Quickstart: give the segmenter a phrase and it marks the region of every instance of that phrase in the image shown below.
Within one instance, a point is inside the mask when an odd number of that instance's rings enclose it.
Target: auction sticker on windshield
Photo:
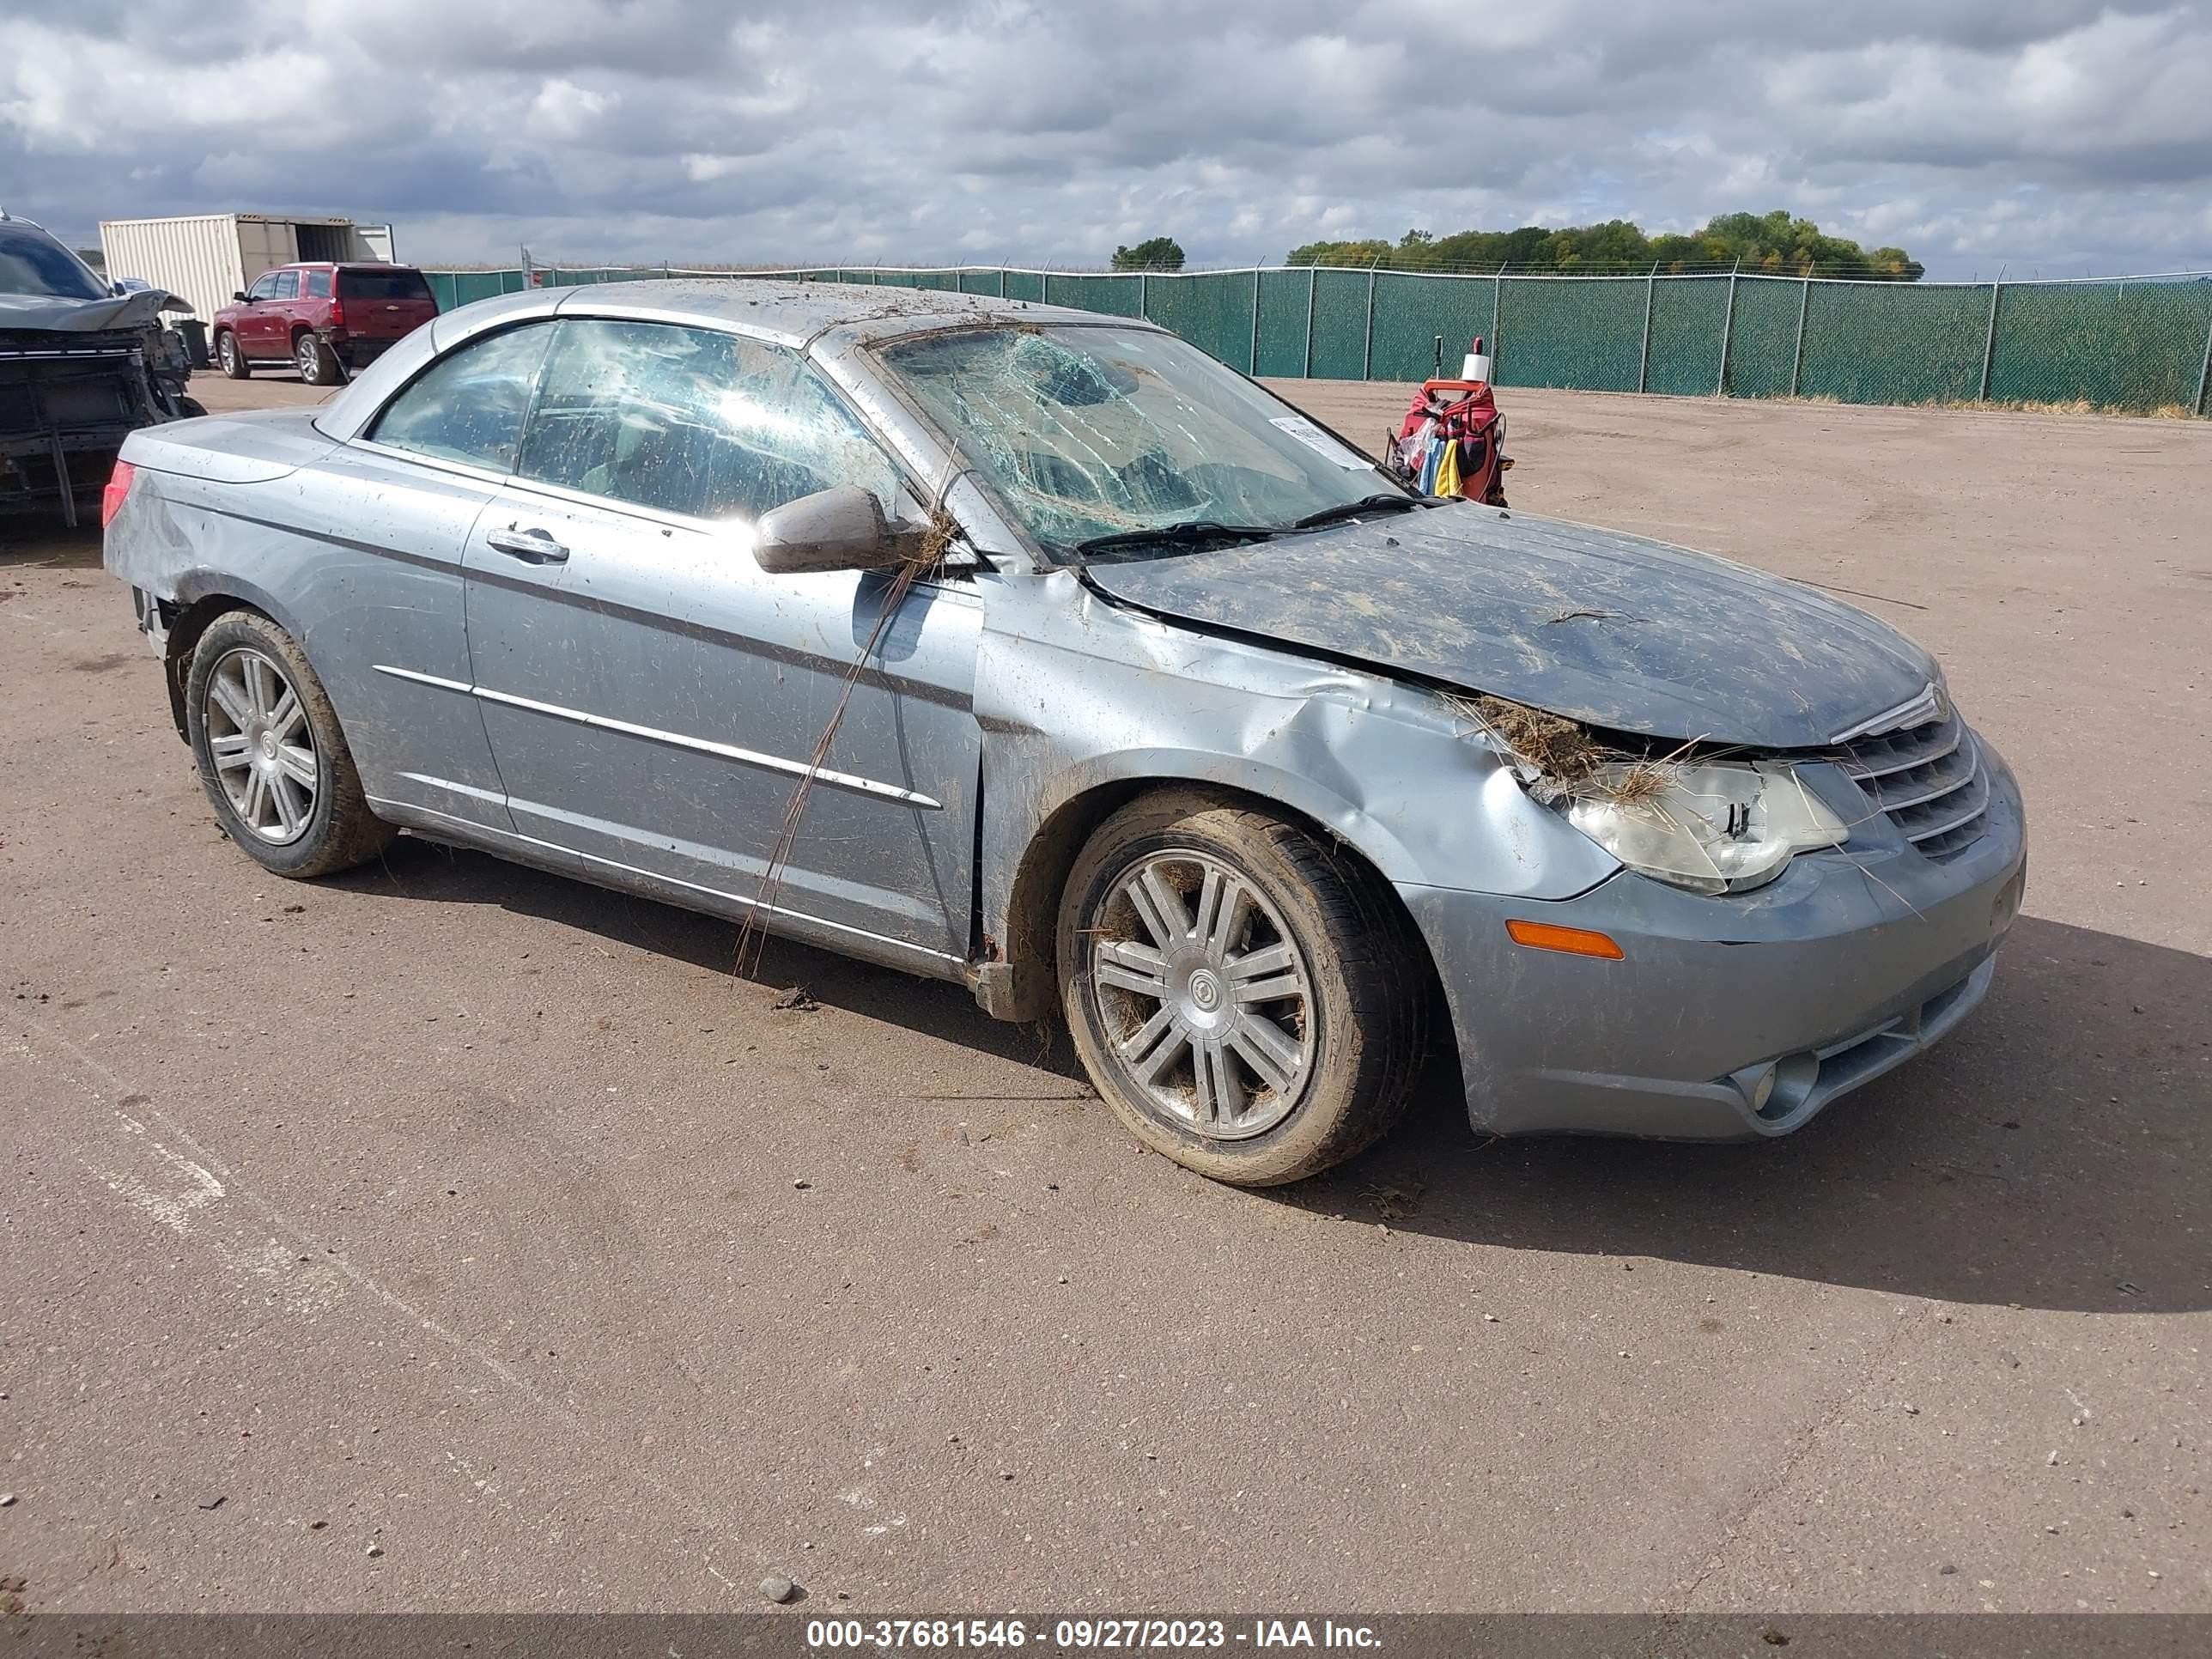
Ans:
[[[1367,459],[1352,451],[1310,420],[1303,416],[1293,416],[1272,418],[1271,423],[1332,462],[1348,470],[1365,469],[1372,465]]]

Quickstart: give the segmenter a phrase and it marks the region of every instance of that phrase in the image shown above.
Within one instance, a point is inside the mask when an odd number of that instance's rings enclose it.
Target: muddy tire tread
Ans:
[[[370,808],[334,708],[305,653],[286,631],[261,612],[240,607],[218,617],[198,637],[187,673],[186,714],[196,770],[225,831],[240,848],[272,873],[295,879],[311,879],[353,867],[380,854],[398,835],[396,827],[377,817]],[[210,760],[204,717],[207,677],[224,651],[236,644],[251,644],[282,658],[307,713],[326,774],[318,794],[315,823],[301,841],[289,847],[270,847],[238,825]]]
[[[1077,859],[1062,898],[1058,936],[1063,1008],[1079,1049],[1110,1105],[1146,1144],[1203,1175],[1242,1185],[1275,1185],[1304,1179],[1358,1154],[1385,1134],[1405,1112],[1426,1054],[1434,994],[1426,956],[1396,896],[1365,861],[1345,846],[1232,794],[1181,786],[1156,791],[1129,803],[1104,822]],[[1307,1099],[1282,1126],[1245,1143],[1214,1142],[1171,1127],[1124,1100],[1091,1060],[1083,995],[1079,907],[1101,871],[1132,846],[1152,836],[1186,836],[1218,844],[1273,890],[1285,875],[1303,888],[1318,927],[1299,931],[1317,975],[1341,981],[1345,1006],[1329,1012],[1328,1049],[1316,1062],[1334,1076],[1316,1078]]]

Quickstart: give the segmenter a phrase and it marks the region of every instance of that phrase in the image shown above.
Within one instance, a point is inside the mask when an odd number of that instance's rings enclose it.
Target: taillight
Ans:
[[[124,505],[135,476],[134,465],[118,459],[104,488],[101,502],[101,526],[104,532],[109,526]]]
[[[329,309],[329,320],[331,326],[342,327],[345,325],[345,317],[343,299],[333,298]]]

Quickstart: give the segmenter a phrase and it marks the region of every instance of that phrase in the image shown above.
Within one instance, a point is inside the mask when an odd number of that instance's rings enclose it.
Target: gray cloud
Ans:
[[[2212,265],[2212,21],[2202,0],[1869,0],[1847,7],[1692,0],[1662,8],[1568,0],[1473,9],[1458,0],[1126,0],[1119,4],[863,0],[833,9],[777,0],[734,9],[707,0],[387,0],[374,7],[305,8],[264,0],[14,0],[0,76],[0,202],[82,237],[101,218],[236,209],[394,218],[413,258],[506,258],[519,242],[562,258],[1102,261],[1115,243],[1166,230],[1206,264],[1273,259],[1309,238],[1631,216],[1651,228],[1685,228],[1718,210],[1787,206],[1866,240],[1904,242],[1940,276]]]

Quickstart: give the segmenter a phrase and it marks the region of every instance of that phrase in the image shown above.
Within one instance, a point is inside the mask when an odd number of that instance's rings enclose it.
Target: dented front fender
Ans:
[[[1528,796],[1487,740],[1436,695],[1385,678],[1169,623],[1120,606],[1085,587],[1073,572],[990,576],[975,706],[984,729],[984,821],[980,853],[981,902],[987,934],[1008,938],[1016,878],[1039,831],[1068,803],[1103,787],[1182,781],[1212,784],[1273,803],[1343,840],[1393,882],[1538,899],[1567,898],[1593,887],[1619,868],[1613,858]]]

